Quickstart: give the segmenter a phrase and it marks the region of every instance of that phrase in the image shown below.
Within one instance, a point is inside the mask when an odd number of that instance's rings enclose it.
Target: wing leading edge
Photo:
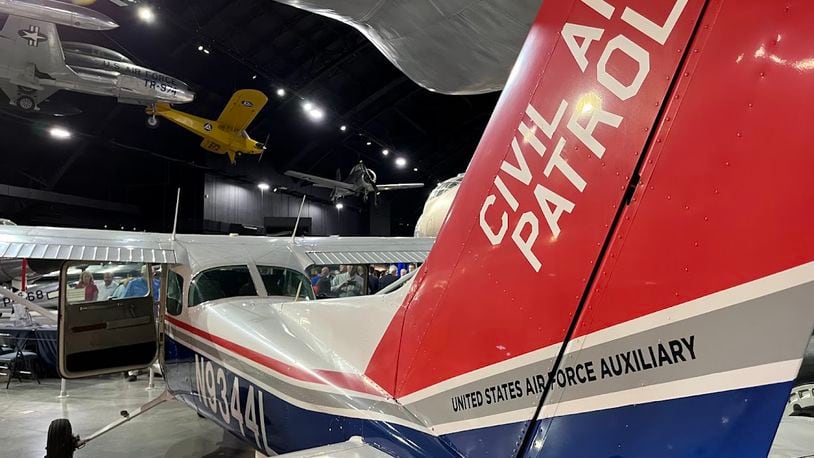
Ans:
[[[388,191],[408,189],[413,189],[420,188],[424,187],[424,183],[401,183],[399,184],[386,184],[376,185],[376,189],[379,191]]]
[[[284,174],[291,177],[312,183],[316,186],[320,187],[344,189],[350,191],[355,191],[356,188],[352,185],[344,182],[299,172],[293,171],[286,171]]]

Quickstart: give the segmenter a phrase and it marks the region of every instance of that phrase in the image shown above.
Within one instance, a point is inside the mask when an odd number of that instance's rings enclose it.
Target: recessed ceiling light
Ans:
[[[197,49],[199,50],[197,51],[203,51],[204,49],[203,45],[199,45]]]
[[[318,108],[314,108],[310,110],[309,110],[307,114],[308,114],[309,118],[315,121],[319,121],[323,119],[325,115],[324,111],[322,109]]]
[[[368,141],[366,143],[367,146],[371,146],[372,144],[372,142]]]
[[[152,23],[155,19],[155,14],[152,9],[148,5],[143,5],[138,8],[137,12],[138,18],[142,21],[146,23]]]
[[[304,111],[309,112],[314,109],[314,104],[308,101],[304,101],[306,102],[303,102],[302,107]]]
[[[339,202],[341,203],[336,203],[335,207],[336,207],[337,210],[340,210],[344,208],[344,207],[343,203]]]
[[[251,79],[254,80],[258,77],[257,76],[256,74],[252,76]]]
[[[390,153],[389,149],[383,149],[382,152],[383,155],[386,156]]]
[[[284,97],[286,94],[286,92],[284,88],[278,88],[276,91],[277,96],[280,97]]]
[[[403,157],[398,157],[400,158],[396,158],[395,162],[396,166],[400,167],[401,168],[405,167],[407,164],[407,160]]]
[[[340,125],[340,131],[345,132],[347,130],[347,126],[346,125],[342,125],[341,127]]]
[[[270,189],[270,186],[266,183],[260,183],[256,186],[262,191],[266,191]]]
[[[414,167],[413,170],[414,172],[418,172],[419,169],[416,167]]]

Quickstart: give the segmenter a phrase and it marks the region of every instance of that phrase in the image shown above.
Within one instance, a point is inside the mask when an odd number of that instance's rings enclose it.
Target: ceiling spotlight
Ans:
[[[302,105],[303,110],[304,110],[310,119],[314,121],[318,121],[322,120],[325,116],[324,110],[318,107],[310,101],[304,101]]]
[[[366,143],[367,146],[371,146],[372,144],[372,142],[368,141]]]
[[[72,135],[70,131],[64,128],[60,127],[52,127],[49,131],[50,136],[56,139],[64,140],[65,139],[69,139]]]
[[[416,167],[414,167],[413,170],[414,172],[418,172],[418,168]]]
[[[340,131],[345,132],[347,130],[347,126],[346,125],[342,125],[341,127],[340,125]]]
[[[382,152],[383,155],[385,156],[389,155],[389,149],[383,149]]]
[[[337,210],[340,210],[344,208],[344,207],[343,203],[339,202],[341,203],[336,203],[335,207],[336,207]]]
[[[276,91],[277,96],[280,97],[284,97],[286,94],[286,92],[284,88],[278,88]]]
[[[262,191],[266,191],[270,189],[270,186],[266,183],[260,183],[256,186]]]
[[[197,49],[199,50],[197,51],[203,51],[204,49],[203,45],[199,45]]]
[[[405,167],[407,164],[407,160],[403,157],[398,157],[400,158],[396,158],[395,161],[396,166],[400,167],[401,168]]]
[[[256,74],[252,76],[251,79],[254,80],[258,77],[257,76]]]
[[[152,9],[148,5],[143,5],[138,8],[137,12],[138,18],[142,21],[146,23],[152,23],[155,19],[155,14]]]
[[[323,110],[319,108],[313,108],[312,110],[308,111],[308,115],[312,120],[317,121],[321,120],[324,118],[325,114]]]

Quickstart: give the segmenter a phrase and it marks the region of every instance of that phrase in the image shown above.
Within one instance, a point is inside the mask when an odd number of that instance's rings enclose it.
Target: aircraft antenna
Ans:
[[[302,212],[307,195],[306,197],[305,193],[302,198],[301,205],[300,205],[297,217],[292,235],[292,237],[291,242],[294,243],[299,224],[301,218]]]
[[[176,237],[177,226],[179,210],[180,196],[181,189],[180,186],[177,190],[176,204],[175,209],[171,241],[175,241]]]

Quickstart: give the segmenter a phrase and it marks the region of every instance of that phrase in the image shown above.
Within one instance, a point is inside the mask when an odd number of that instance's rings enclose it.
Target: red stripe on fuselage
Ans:
[[[384,394],[375,388],[367,379],[357,375],[321,369],[310,369],[290,365],[238,344],[195,327],[187,323],[166,315],[166,320],[170,323],[197,336],[264,366],[283,375],[305,382],[317,383],[368,394],[381,395]]]

